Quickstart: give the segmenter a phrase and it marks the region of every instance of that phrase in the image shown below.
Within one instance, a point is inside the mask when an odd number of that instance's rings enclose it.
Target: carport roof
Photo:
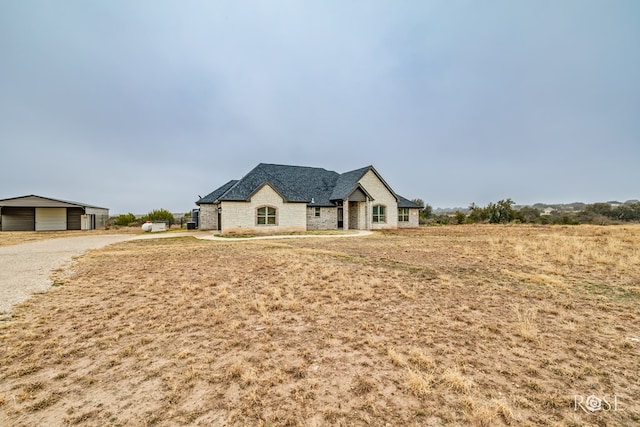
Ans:
[[[107,208],[76,202],[50,198],[36,195],[27,195],[18,197],[4,199],[0,199],[0,207],[75,207],[105,209]]]

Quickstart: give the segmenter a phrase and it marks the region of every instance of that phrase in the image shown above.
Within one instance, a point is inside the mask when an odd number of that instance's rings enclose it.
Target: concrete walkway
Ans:
[[[133,240],[184,237],[193,237],[204,240],[225,241],[243,241],[265,239],[316,238],[333,238],[356,237],[370,235],[371,231],[360,231],[356,233],[329,235],[297,235],[263,236],[247,238],[229,238],[219,237],[199,231],[193,232],[179,232],[151,233],[135,235],[127,234],[97,235],[56,238],[0,247],[0,316],[10,312],[12,306],[29,298],[33,293],[44,292],[52,285],[51,276],[54,270],[68,268],[73,259],[82,255],[88,250],[97,249],[115,243]]]

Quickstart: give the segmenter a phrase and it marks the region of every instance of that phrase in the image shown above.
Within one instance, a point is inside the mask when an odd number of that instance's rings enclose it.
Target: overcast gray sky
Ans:
[[[626,200],[640,197],[640,1],[603,0],[373,1],[162,1],[50,1],[8,0],[0,2],[0,198],[34,194],[109,207],[112,213],[145,213],[158,207],[181,213],[195,207],[194,201],[231,179],[239,179],[260,162],[314,166],[342,172],[373,164],[397,193],[409,198],[421,198],[435,207],[479,205],[509,197],[518,203]]]

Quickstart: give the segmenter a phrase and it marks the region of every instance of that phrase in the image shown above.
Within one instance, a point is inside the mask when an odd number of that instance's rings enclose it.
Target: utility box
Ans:
[[[152,225],[151,232],[158,232],[165,231],[167,230],[166,223],[162,222],[153,222]]]

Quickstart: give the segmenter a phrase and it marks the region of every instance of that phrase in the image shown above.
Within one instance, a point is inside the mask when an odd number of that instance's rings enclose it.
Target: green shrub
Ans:
[[[126,213],[128,214],[121,214],[116,217],[114,221],[115,225],[120,226],[127,226],[131,225],[136,222],[136,217],[135,215],[131,213]]]
[[[144,221],[160,221],[168,223],[169,227],[175,223],[175,219],[172,213],[165,209],[156,209],[146,215],[141,219]]]

